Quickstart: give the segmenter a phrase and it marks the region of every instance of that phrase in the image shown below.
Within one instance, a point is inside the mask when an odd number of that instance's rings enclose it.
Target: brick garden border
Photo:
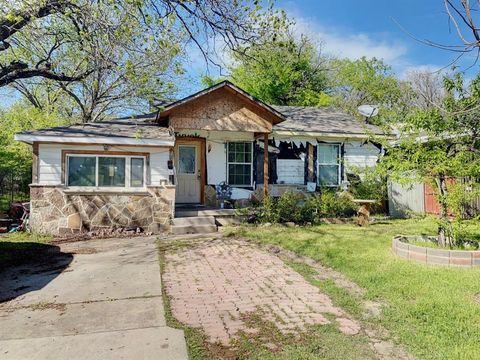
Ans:
[[[430,248],[409,244],[409,241],[415,240],[420,241],[430,241],[428,237],[416,236],[412,236],[396,235],[392,241],[392,246],[393,252],[398,256],[413,261],[425,264],[445,266],[470,268],[476,266],[480,266],[480,250],[474,251],[449,250]]]

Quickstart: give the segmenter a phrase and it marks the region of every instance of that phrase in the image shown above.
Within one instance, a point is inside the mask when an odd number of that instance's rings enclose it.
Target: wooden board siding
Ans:
[[[304,184],[304,161],[300,159],[277,159],[277,168],[278,184]]]
[[[309,143],[307,143],[307,152],[305,166],[305,179],[304,183],[307,184],[307,182],[316,182],[316,173],[317,151],[317,147]]]
[[[188,102],[172,110],[169,114],[169,125],[173,127],[176,131],[184,129],[189,129],[227,131],[241,131],[263,133],[270,133],[272,129],[273,116],[264,109],[236,95],[225,88],[221,88],[201,97]]]
[[[39,144],[38,167],[38,183],[44,185],[62,185],[62,150],[69,151],[74,151],[87,152],[92,151],[99,152],[104,151],[103,146],[99,145],[80,146],[61,144]],[[109,151],[125,152],[129,152],[138,154],[143,153],[149,154],[147,160],[150,166],[146,176],[150,176],[150,184],[154,186],[158,186],[163,182],[169,180],[170,169],[168,171],[169,148],[165,147],[141,147],[119,146],[110,146]]]

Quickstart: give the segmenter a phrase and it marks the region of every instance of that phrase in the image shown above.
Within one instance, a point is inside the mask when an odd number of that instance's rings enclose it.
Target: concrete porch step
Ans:
[[[200,234],[216,232],[217,230],[217,226],[215,222],[215,217],[211,216],[194,216],[192,217],[181,217],[173,219],[173,223],[171,228],[171,232],[176,235],[185,234]]]
[[[217,232],[218,230],[217,226],[215,225],[173,225],[171,228],[171,233],[175,235],[188,234],[203,234]]]
[[[176,226],[182,226],[203,225],[215,225],[215,217],[211,216],[196,216],[192,217],[177,217],[173,219],[173,225]]]
[[[235,209],[182,209],[180,208],[175,210],[175,218],[194,217],[207,217],[212,216],[216,218],[220,217],[224,217],[235,216]]]

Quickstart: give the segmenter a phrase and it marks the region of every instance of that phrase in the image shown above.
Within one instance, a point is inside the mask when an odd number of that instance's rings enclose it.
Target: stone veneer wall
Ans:
[[[398,235],[393,238],[392,243],[392,251],[398,256],[410,260],[426,264],[459,267],[469,267],[480,266],[480,251],[470,251],[430,248],[409,244],[408,241],[416,240],[423,241],[429,241],[422,236],[406,236]]]
[[[150,187],[143,193],[111,193],[103,192],[73,193],[67,192],[60,186],[31,185],[31,205],[30,226],[35,232],[57,235],[73,234],[79,232],[120,227],[124,228],[139,227],[147,232],[160,233],[169,230],[173,214],[173,209],[175,197],[175,186],[157,187]]]

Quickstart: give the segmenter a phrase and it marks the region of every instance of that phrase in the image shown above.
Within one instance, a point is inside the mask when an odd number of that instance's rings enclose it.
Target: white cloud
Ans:
[[[308,18],[297,16],[295,19],[295,24],[294,31],[299,34],[305,34],[313,39],[321,42],[323,51],[334,56],[343,58],[356,59],[363,57],[371,58],[375,57],[383,60],[388,64],[395,66],[405,62],[404,58],[408,50],[404,44],[398,41],[375,38],[368,34],[362,33],[355,33],[343,29],[327,28]]]

